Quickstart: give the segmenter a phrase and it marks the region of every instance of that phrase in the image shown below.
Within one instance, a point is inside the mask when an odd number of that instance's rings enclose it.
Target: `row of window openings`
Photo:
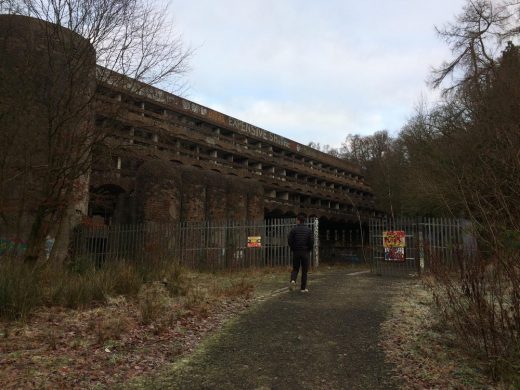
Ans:
[[[250,167],[254,169],[258,169],[260,175],[264,171],[268,173],[276,174],[271,170],[275,167],[268,167],[264,169],[262,167],[262,163],[251,161],[247,158],[241,157],[237,157],[232,154],[225,153],[220,156],[222,160]],[[202,149],[196,145],[191,144],[187,144],[177,141],[174,146],[178,149],[184,149],[189,150],[195,154],[195,157],[204,155],[215,159],[219,159],[219,151],[215,150],[206,150]],[[158,135],[148,132],[145,130],[131,127],[129,131],[131,138],[129,142],[141,145],[148,145],[133,139],[137,137],[154,143],[158,143]],[[280,176],[297,177],[297,173],[290,174],[285,172],[285,170],[281,170],[276,173]],[[329,187],[334,188],[334,184],[331,183]],[[325,186],[325,182],[323,182],[322,186]],[[355,178],[359,180],[359,176]],[[349,173],[348,176],[352,176]]]
[[[346,210],[350,211],[354,208],[350,205],[343,205],[339,203],[327,200],[294,194],[284,191],[271,190],[266,193],[266,197],[294,202],[298,202],[302,205],[308,205],[322,207],[327,207],[332,209],[341,210]],[[118,171],[122,168],[122,158],[117,156],[116,162]]]
[[[305,176],[299,176],[296,172],[288,171],[284,169],[277,169],[273,166],[264,166],[260,163],[256,163],[248,166],[258,170],[260,175],[268,175],[272,177],[283,177],[281,178],[287,177],[295,179],[299,179],[307,183],[323,187],[324,188],[336,189],[359,195],[365,195],[365,193],[361,191],[357,191],[353,189],[343,186],[332,183],[328,183],[325,181],[321,181],[316,178]],[[132,164],[128,164],[126,160],[121,157],[114,158],[115,166],[117,170],[126,169],[130,169]]]
[[[336,168],[325,166],[321,163],[310,160],[306,161],[305,158],[291,153],[287,154],[284,150],[276,148],[271,145],[265,144],[259,141],[251,139],[241,134],[215,127],[205,129],[201,128],[202,122],[192,120],[187,117],[162,108],[158,106],[152,108],[149,103],[133,101],[133,105],[138,107],[142,110],[141,115],[145,116],[145,111],[147,110],[159,115],[165,116],[170,119],[175,119],[181,124],[188,127],[196,127],[206,133],[216,137],[218,139],[221,135],[232,140],[233,142],[238,141],[243,143],[245,148],[251,146],[260,151],[265,150],[269,155],[276,154],[282,157],[293,158],[303,163],[308,162],[311,166],[332,174],[350,177],[356,180],[362,180],[357,175],[345,172]],[[135,128],[133,136],[148,139],[152,139],[152,134],[144,130],[138,132]],[[121,95],[118,95],[117,100],[121,102]]]
[[[283,191],[277,191],[273,190],[266,192],[266,197],[278,200],[287,201],[295,203],[299,203],[303,206],[308,205],[310,206],[325,207],[332,209],[339,210],[351,211],[355,208],[351,205],[347,205],[332,201],[317,198],[313,198],[308,196],[303,196]]]

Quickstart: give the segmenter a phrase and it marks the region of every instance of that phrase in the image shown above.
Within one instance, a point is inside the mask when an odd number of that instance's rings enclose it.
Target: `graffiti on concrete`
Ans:
[[[0,238],[0,255],[7,253],[14,254],[12,253],[20,254],[24,252],[27,248],[27,244],[25,241],[18,239],[14,239]]]

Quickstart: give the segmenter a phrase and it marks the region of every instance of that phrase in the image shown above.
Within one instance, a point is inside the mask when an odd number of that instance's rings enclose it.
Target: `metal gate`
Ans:
[[[439,261],[445,264],[455,264],[457,260],[471,252],[476,245],[471,230],[471,224],[467,221],[462,219],[440,218],[412,218],[401,217],[397,218],[374,218],[369,220],[369,242],[372,254],[370,264],[372,273],[380,275],[413,276],[418,275],[429,268],[433,261]],[[392,258],[389,254],[389,249],[385,247],[383,238],[386,232],[397,232],[404,232],[405,242],[403,259],[398,256]]]

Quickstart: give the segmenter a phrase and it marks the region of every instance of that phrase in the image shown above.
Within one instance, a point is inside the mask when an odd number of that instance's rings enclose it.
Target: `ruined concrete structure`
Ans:
[[[156,88],[132,80],[98,66],[96,71],[80,72],[86,86],[96,85],[95,101],[87,109],[93,113],[90,117],[98,130],[107,136],[103,144],[92,151],[92,169],[85,177],[89,190],[79,202],[89,207],[73,207],[74,212],[102,223],[167,222],[213,220],[256,220],[264,218],[293,216],[300,212],[332,222],[353,223],[375,214],[373,195],[358,168],[347,162],[232,117]],[[46,45],[41,44],[42,38],[53,26],[31,18],[3,15],[0,42],[10,43],[1,47],[6,53],[1,64],[6,74],[20,71],[23,58],[40,56]],[[42,75],[41,79],[61,81],[64,73],[54,63],[55,57],[52,53],[41,58],[54,65],[52,77]],[[26,126],[33,133],[44,134],[46,124],[33,123],[38,114],[25,118],[32,123]],[[48,89],[48,85],[36,83],[28,87],[37,95]],[[38,97],[42,112],[50,102],[43,97]],[[47,71],[43,65],[41,69],[29,69],[33,76]],[[4,91],[28,93],[13,86]],[[10,42],[16,42],[27,50],[18,51]],[[83,95],[71,94],[69,101]],[[64,28],[55,28],[57,34],[62,34]],[[24,151],[24,141],[17,145]],[[12,58],[17,58],[19,63],[11,63]],[[12,57],[10,50],[19,54]],[[15,195],[9,200],[16,203]],[[25,44],[20,37],[27,37]],[[10,234],[8,229],[1,234]]]
[[[71,145],[83,142],[94,125],[95,112],[90,100],[96,90],[96,54],[92,46],[86,39],[71,31],[37,19],[14,15],[0,15],[0,239],[24,244],[28,241],[41,242],[47,234],[57,238],[58,246],[62,244],[66,247],[71,227],[79,223],[88,209],[88,191],[89,173],[87,169],[71,174],[70,161],[74,159],[88,163],[89,156],[78,157]],[[66,194],[66,182],[74,185],[74,195]],[[59,209],[60,223],[54,217]],[[67,198],[67,202],[60,202],[61,198]]]
[[[333,221],[344,222],[357,221],[359,216],[364,219],[375,214],[373,194],[357,167],[345,161],[167,92],[142,84],[128,83],[129,87],[119,78],[117,82],[98,83],[98,98],[97,123],[107,129],[120,146],[110,161],[96,165],[91,173],[91,200],[89,213],[120,222],[132,222],[133,218],[164,221],[185,220],[250,219],[291,216],[299,212]],[[98,68],[98,74],[106,74],[106,70]],[[129,213],[132,204],[136,213]],[[104,81],[113,77],[102,77]]]

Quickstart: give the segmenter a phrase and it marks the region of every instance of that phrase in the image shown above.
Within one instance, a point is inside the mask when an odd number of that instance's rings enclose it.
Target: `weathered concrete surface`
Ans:
[[[380,323],[386,319],[389,300],[400,285],[401,281],[383,279],[364,274],[349,276],[347,270],[335,270],[316,279],[311,274],[309,285],[310,293],[286,292],[254,307],[225,328],[221,333],[210,340],[192,356],[178,363],[169,371],[144,383],[144,388],[177,389],[390,389],[398,386],[390,377],[390,366],[384,362],[383,352],[378,348]]]

